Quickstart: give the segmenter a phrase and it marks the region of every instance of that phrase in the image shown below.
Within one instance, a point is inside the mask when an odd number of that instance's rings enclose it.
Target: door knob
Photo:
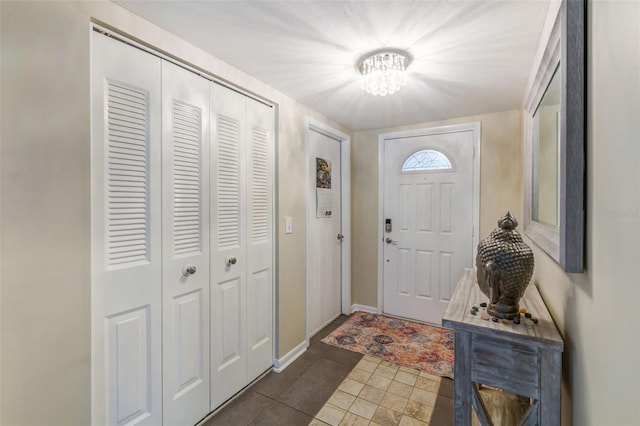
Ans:
[[[389,244],[397,245],[397,241],[393,240],[389,237],[388,236],[385,240],[386,243]]]
[[[228,257],[226,260],[226,265],[229,266],[234,265],[238,262],[237,261],[236,257]]]
[[[343,241],[344,237],[344,235],[340,233],[338,233],[337,238],[339,241]]]
[[[195,265],[185,265],[187,266],[183,267],[182,272],[183,276],[187,277],[196,273],[196,269],[197,270]]]

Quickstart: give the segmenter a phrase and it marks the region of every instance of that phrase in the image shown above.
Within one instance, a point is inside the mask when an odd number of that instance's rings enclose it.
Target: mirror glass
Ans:
[[[532,123],[532,199],[531,220],[557,229],[559,222],[559,179],[561,103],[560,71],[558,66],[533,116]]]

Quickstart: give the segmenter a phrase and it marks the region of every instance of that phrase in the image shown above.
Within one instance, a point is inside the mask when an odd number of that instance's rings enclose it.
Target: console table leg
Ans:
[[[540,402],[539,406],[545,408],[539,410],[540,416],[540,426],[555,426],[560,425],[561,419],[561,375],[562,353],[555,350],[542,349],[540,355],[541,371],[545,372],[540,376]]]
[[[455,420],[454,424],[457,426],[471,426],[471,421],[472,390],[471,373],[471,361],[470,357],[471,353],[471,335],[467,332],[455,331],[455,350],[454,373]]]

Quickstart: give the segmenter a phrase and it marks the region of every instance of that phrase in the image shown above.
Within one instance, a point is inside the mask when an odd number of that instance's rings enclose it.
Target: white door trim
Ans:
[[[383,253],[384,249],[383,240],[384,226],[383,228],[384,216],[383,206],[384,202],[384,166],[385,162],[384,153],[384,144],[385,140],[397,139],[411,137],[463,132],[472,131],[473,135],[474,154],[473,159],[473,172],[472,176],[473,182],[473,233],[472,238],[473,252],[473,259],[475,259],[478,244],[479,224],[479,203],[480,181],[480,154],[481,122],[467,123],[386,133],[379,134],[378,139],[379,146],[378,185],[378,276],[377,303],[377,310],[378,314],[383,313],[383,295],[384,273]]]
[[[315,131],[340,142],[341,166],[341,200],[342,208],[341,217],[342,233],[344,237],[342,244],[341,303],[341,312],[346,315],[350,314],[351,304],[351,222],[350,169],[350,136],[310,117],[306,117],[305,122],[306,133],[305,131],[306,171],[306,189],[309,185],[310,174],[309,165],[311,160],[309,146],[309,131]],[[309,295],[309,263],[308,254],[310,250],[310,239],[308,233],[305,238],[306,244],[306,255],[305,266],[306,272],[305,295],[305,339],[308,347],[309,342],[308,319]],[[306,230],[310,229],[309,216],[309,210],[315,203],[314,194],[307,193],[305,207]]]

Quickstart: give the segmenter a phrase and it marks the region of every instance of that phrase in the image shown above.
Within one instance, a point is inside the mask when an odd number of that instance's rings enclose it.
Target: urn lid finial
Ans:
[[[509,210],[507,213],[498,220],[498,226],[502,229],[508,231],[514,230],[517,227],[518,223],[516,219]]]

